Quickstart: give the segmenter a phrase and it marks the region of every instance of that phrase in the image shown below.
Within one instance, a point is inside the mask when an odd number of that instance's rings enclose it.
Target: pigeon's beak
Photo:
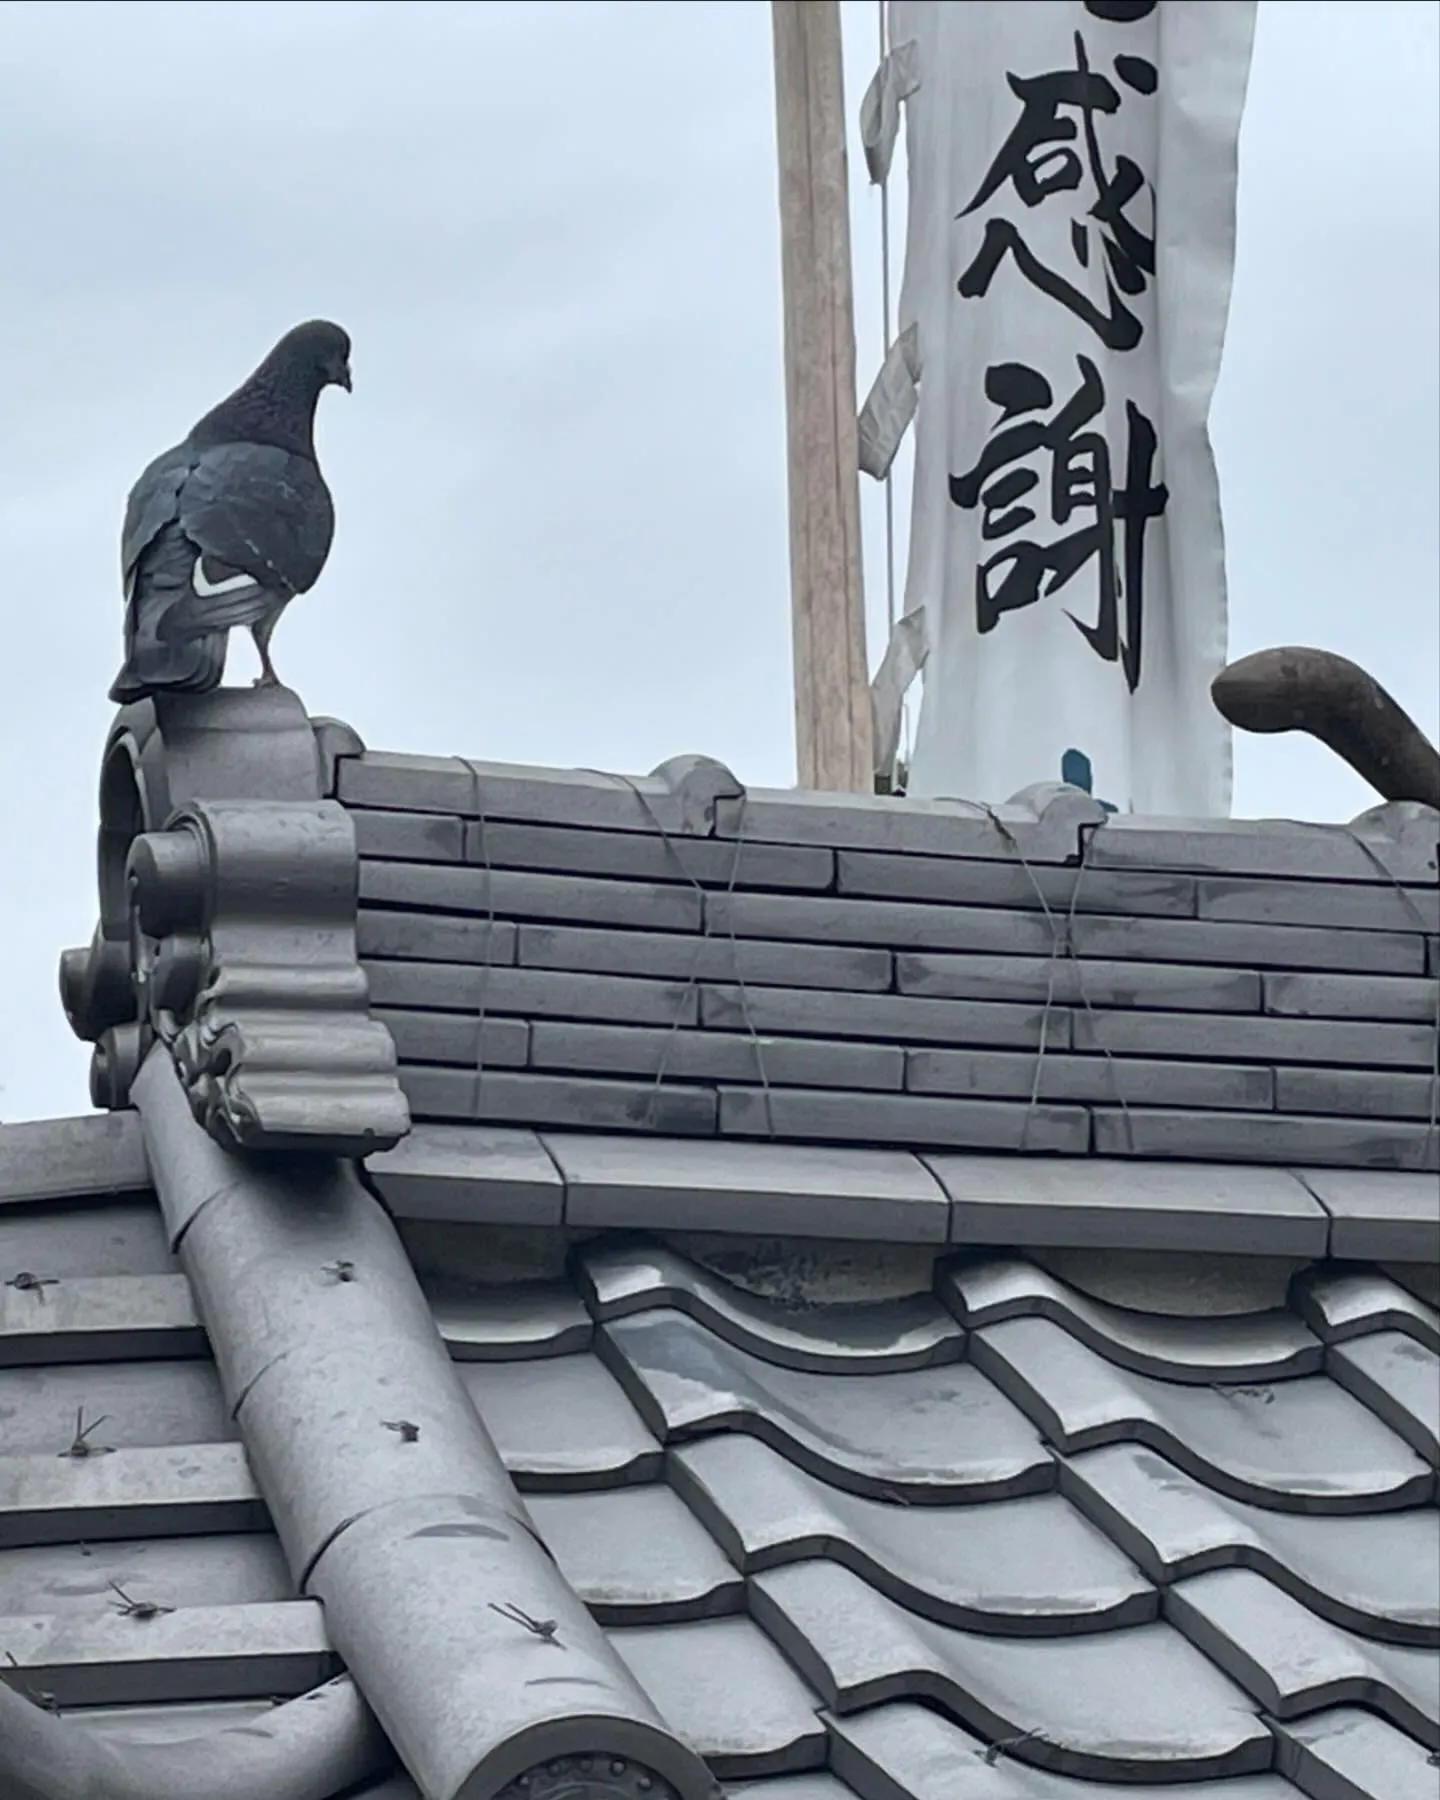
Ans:
[[[334,377],[336,384],[340,386],[348,393],[352,392],[352,377],[350,365],[347,360],[339,366]]]

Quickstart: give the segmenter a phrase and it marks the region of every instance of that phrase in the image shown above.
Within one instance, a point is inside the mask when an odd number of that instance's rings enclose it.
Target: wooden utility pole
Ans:
[[[873,792],[871,704],[866,653],[859,515],[855,343],[839,0],[772,0],[782,252],[790,545],[798,781],[804,788]]]

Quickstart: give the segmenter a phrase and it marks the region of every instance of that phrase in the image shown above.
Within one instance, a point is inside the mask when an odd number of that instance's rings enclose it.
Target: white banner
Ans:
[[[1207,417],[1220,361],[1232,277],[1238,132],[1251,53],[1256,0],[891,0],[891,54],[867,97],[863,121],[871,173],[887,170],[900,107],[905,113],[910,210],[898,342],[861,418],[866,467],[880,473],[914,410],[916,458],[905,615],[875,696],[879,744],[894,741],[901,683],[919,665],[925,682],[908,791],[1001,803],[1030,783],[1068,779],[1120,811],[1207,816],[1230,811],[1230,736],[1208,693],[1226,653],[1223,529]]]

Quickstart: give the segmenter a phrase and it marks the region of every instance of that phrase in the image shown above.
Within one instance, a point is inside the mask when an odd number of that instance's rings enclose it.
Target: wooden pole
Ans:
[[[804,788],[873,793],[872,726],[865,634],[859,515],[855,343],[839,0],[772,0],[782,252],[790,546],[798,782]]]

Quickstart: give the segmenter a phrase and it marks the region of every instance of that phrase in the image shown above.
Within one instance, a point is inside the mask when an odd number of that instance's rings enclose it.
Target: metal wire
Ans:
[[[1063,922],[1058,920],[1035,873],[1013,831],[993,807],[985,807],[988,816],[1015,853],[1039,901],[1051,933],[1051,950],[1039,1045],[1028,1110],[1022,1131],[1021,1150],[1028,1148],[1029,1127],[1039,1103],[1048,1043],[1048,1024],[1054,1005],[1055,982],[1060,962],[1068,957],[1074,967],[1076,990],[1086,1014],[1096,1026],[1096,1041],[1114,1085],[1115,1097],[1123,1117],[1128,1153],[1136,1155],[1134,1123],[1121,1078],[1119,1061],[1105,1044],[1085,983],[1084,966],[1075,949],[1074,932],[1081,886],[1093,842],[1103,824],[1088,830],[1081,826],[1079,862]]]
[[[673,1048],[683,1024],[687,1002],[703,980],[702,969],[706,943],[713,941],[707,891],[683,860],[675,843],[648,797],[631,776],[587,769],[584,773],[599,774],[632,790],[659,836],[667,856],[696,894],[700,905],[701,930],[696,942],[690,973],[665,1039],[647,1103],[647,1122],[654,1126],[657,1101],[663,1088]],[[754,1050],[768,1137],[773,1141],[777,1136],[771,1085],[765,1065],[763,1042],[754,1023],[747,984],[741,967],[733,904],[745,841],[744,831],[747,796],[742,790],[729,875],[723,891],[726,901],[733,976],[739,997],[743,1025]]]

